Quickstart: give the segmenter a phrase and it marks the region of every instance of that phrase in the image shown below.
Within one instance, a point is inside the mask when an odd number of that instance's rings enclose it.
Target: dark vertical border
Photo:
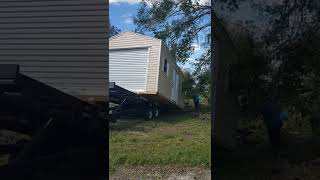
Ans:
[[[106,179],[109,179],[109,97],[107,97],[106,118],[107,116],[106,121],[107,124],[105,125],[106,131],[106,142],[105,140],[106,146],[106,154],[107,156],[106,169],[105,169],[107,173],[106,174]],[[104,0],[106,1],[107,19],[106,39],[106,44],[107,42],[106,49],[107,67],[108,67],[107,76],[108,81],[107,84],[107,91],[109,91],[109,55],[109,33],[110,35],[109,28],[109,0]],[[109,96],[109,93],[108,94]]]
[[[213,23],[213,13],[214,15],[213,8],[214,0],[211,0],[211,46],[210,44],[211,52],[211,62],[210,67],[211,65],[211,110],[212,108],[211,115],[211,176],[213,179],[215,172],[214,174],[216,164],[214,150],[215,149],[214,142],[214,126],[213,128],[214,123],[215,105],[214,107],[215,101],[215,94],[214,77],[215,79],[214,72],[214,66],[215,60],[214,62],[215,57],[214,44],[215,39]]]

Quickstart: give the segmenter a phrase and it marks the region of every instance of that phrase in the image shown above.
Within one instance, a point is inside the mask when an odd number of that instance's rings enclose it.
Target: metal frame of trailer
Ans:
[[[117,119],[124,117],[143,117],[147,120],[150,120],[154,118],[158,118],[160,114],[160,106],[158,102],[144,97],[141,95],[132,92],[119,86],[117,86],[115,82],[109,82],[109,120],[115,123]]]
[[[106,144],[107,140],[106,136],[107,120],[106,107],[88,103],[74,96],[70,95],[27,76],[19,72],[19,65],[0,65],[0,129],[4,129],[26,135],[30,135],[31,139],[18,142],[15,144],[4,144],[0,145],[0,154],[9,154],[9,159],[8,164],[0,167],[0,177],[6,177],[10,179],[33,179],[35,170],[39,173],[48,172],[59,177],[63,177],[76,174],[80,177],[91,177],[100,176],[96,179],[103,179],[107,157],[101,156],[107,152]]]

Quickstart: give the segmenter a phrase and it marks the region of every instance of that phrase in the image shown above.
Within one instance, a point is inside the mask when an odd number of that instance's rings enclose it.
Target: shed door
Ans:
[[[115,82],[117,85],[122,87],[133,92],[145,92],[146,90],[147,65],[148,63],[148,48],[136,48],[132,49],[110,50],[109,57],[109,82]]]

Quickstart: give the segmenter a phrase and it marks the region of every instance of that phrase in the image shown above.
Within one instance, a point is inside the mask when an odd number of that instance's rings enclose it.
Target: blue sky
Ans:
[[[139,4],[139,0],[109,0],[110,5],[109,7],[109,11],[110,21],[111,25],[115,26],[121,30],[122,32],[127,31],[134,31],[135,29],[135,25],[133,24],[132,17],[136,15],[140,6]],[[205,52],[204,48],[200,45],[196,43],[194,44],[195,50],[194,54],[190,57],[190,61],[188,62],[191,62],[198,58],[202,54]],[[184,64],[186,65],[178,64],[182,68],[186,69],[193,70],[193,65],[189,63]]]

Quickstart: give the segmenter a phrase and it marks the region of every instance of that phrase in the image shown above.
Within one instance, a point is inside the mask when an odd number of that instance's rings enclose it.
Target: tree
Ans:
[[[193,88],[194,90],[195,84],[195,80],[193,75],[187,70],[182,70],[182,71],[184,75],[183,81],[182,84],[182,90],[185,94],[186,98],[190,99],[191,97],[192,99]]]
[[[196,64],[197,68],[196,74],[199,75],[203,71],[208,71],[210,67],[211,56],[211,52],[209,47],[211,34],[210,36],[211,21],[210,17],[211,9],[210,3],[200,3],[200,1],[190,0],[168,0],[158,1],[146,0],[141,3],[138,13],[134,18],[134,22],[138,27],[135,31],[145,34],[151,32],[155,37],[163,40],[169,48],[172,55],[175,56],[176,60],[182,63],[186,62],[194,51],[193,43],[198,43],[206,48],[206,52],[198,59]]]
[[[319,87],[319,81],[320,77],[319,70],[319,50],[316,48],[319,46],[320,24],[319,25],[320,17],[318,11],[320,4],[317,0],[286,0],[282,1],[252,1],[252,6],[260,11],[260,14],[266,22],[267,25],[262,30],[260,27],[260,38],[256,38],[252,39],[252,51],[259,52],[259,57],[265,59],[264,68],[260,69],[264,75],[268,75],[271,80],[270,84],[266,82],[262,84],[269,86],[267,89],[272,94],[281,98],[286,106],[290,107],[294,106],[296,111],[302,112],[305,114],[313,114],[320,101],[315,95]],[[255,26],[241,25],[248,31],[254,32]],[[239,52],[249,52],[249,50],[243,49],[244,45],[238,45]],[[227,20],[227,23],[231,24],[231,20]],[[238,67],[239,71],[244,67]],[[249,36],[253,37],[252,32]],[[239,78],[244,79],[241,75]],[[257,60],[260,58],[254,58]],[[242,85],[247,86],[247,84]]]
[[[114,26],[109,23],[109,37],[111,37],[121,32],[121,30]]]
[[[319,51],[316,47],[320,45],[319,37],[320,33],[320,23],[319,25],[320,17],[318,11],[320,7],[319,1],[315,0],[295,0],[293,1],[286,0],[272,3],[261,2],[254,5],[268,21],[268,25],[264,32],[264,36],[263,41],[265,52],[270,60],[270,63],[277,64],[274,68],[270,89],[275,89],[275,94],[282,98],[286,105],[290,107],[295,106],[295,111],[299,111],[305,114],[312,114],[316,111],[312,110],[320,101],[314,95],[319,86],[319,62]]]

